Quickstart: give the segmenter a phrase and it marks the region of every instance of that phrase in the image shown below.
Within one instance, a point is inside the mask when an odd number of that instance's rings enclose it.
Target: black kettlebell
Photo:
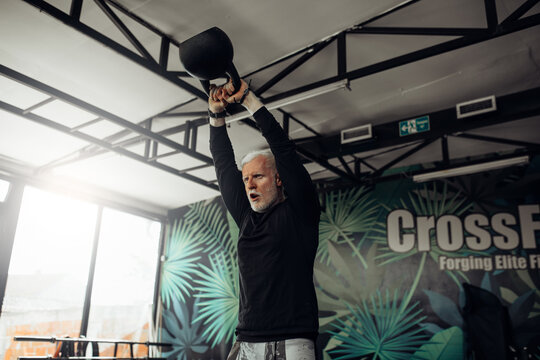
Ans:
[[[241,87],[241,81],[237,71],[233,64],[233,47],[229,38],[226,33],[217,27],[213,27],[186,40],[180,44],[179,49],[180,60],[186,71],[195,78],[199,79],[206,93],[209,94],[210,80],[225,77],[232,80],[235,91]]]

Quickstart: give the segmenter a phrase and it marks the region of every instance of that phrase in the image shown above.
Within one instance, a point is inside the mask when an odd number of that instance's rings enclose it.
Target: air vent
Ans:
[[[493,111],[497,110],[496,105],[495,96],[491,96],[462,103],[456,105],[457,118],[464,118],[476,115]]]
[[[357,127],[344,130],[341,131],[341,144],[349,143],[367,139],[372,137],[372,129],[371,124],[367,124],[369,125],[365,125]]]

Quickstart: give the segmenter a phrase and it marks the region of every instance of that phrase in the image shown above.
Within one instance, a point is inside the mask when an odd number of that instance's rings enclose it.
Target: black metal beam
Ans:
[[[443,164],[447,166],[450,162],[449,150],[448,141],[448,137],[447,135],[443,135],[441,138],[441,142],[442,160]]]
[[[287,113],[283,113],[283,117],[282,118],[283,122],[283,126],[282,126],[284,131],[287,136],[289,135],[290,127],[289,129],[290,121],[290,115]]]
[[[191,150],[196,151],[197,144],[198,126],[196,126],[191,122],[189,123],[193,126],[191,126],[191,133],[190,148]]]
[[[302,121],[297,118],[291,114],[281,109],[279,109],[277,110],[283,114],[283,115],[287,115],[289,119],[294,121],[312,133],[316,136],[321,136],[319,133],[312,128],[310,127]]]
[[[189,120],[185,122],[186,128],[186,129],[184,133],[184,140],[183,144],[185,147],[189,147],[190,145],[190,138],[192,126],[190,121]]]
[[[152,142],[152,140],[148,139],[147,138],[144,142],[144,156],[145,158],[149,158],[150,156],[150,150]],[[148,119],[142,123],[142,127],[143,126],[149,130],[152,131],[152,129],[153,119]]]
[[[355,157],[354,164],[354,173],[356,176],[360,176],[361,172],[361,163],[360,159],[356,158]]]
[[[540,149],[540,143],[534,143],[523,141],[504,138],[500,138],[488,136],[479,135],[466,133],[460,133],[453,136],[464,138],[482,141],[492,142],[527,148],[528,149],[533,149],[537,150]]]
[[[7,282],[9,266],[11,258],[12,250],[14,243],[16,230],[22,199],[24,189],[24,185],[17,182],[10,181],[10,185],[7,196],[4,202],[0,202],[0,249],[3,249],[0,252],[0,315],[1,317],[2,308]]]
[[[486,32],[484,28],[449,28],[427,27],[361,27],[363,28],[353,29],[348,31],[349,34],[366,34],[389,35],[410,35],[433,36],[461,36],[480,35]]]
[[[358,184],[362,184],[361,179],[342,170],[330,164],[327,160],[308,151],[300,147],[296,147],[296,151],[303,156],[311,161],[316,163],[322,166],[335,174],[352,181]]]
[[[184,71],[168,71],[168,75],[169,74],[173,76],[181,77],[185,77],[190,78],[191,76],[188,72]]]
[[[139,52],[142,56],[151,62],[156,63],[155,59],[152,56],[136,37],[112,10],[105,2],[104,0],[93,0],[98,6],[107,16],[120,31],[128,40]]]
[[[82,318],[80,330],[79,337],[86,337],[87,333],[91,303],[93,286],[95,271],[98,247],[100,236],[100,231],[102,222],[103,212],[103,206],[100,205],[97,212],[95,225],[94,228],[94,233],[92,251],[90,260],[90,264],[87,281],[86,287],[85,298],[83,308]]]
[[[167,69],[168,65],[169,52],[170,46],[170,41],[171,40],[166,37],[162,37],[161,40],[160,50],[159,59],[159,64],[162,68]]]
[[[264,91],[271,87],[303,63],[300,59],[309,58],[315,54],[310,55],[316,48],[325,46],[338,37],[338,42],[342,40],[342,45],[338,45],[338,75],[266,98],[265,102],[276,101],[306,91],[345,79],[353,80],[413,62],[475,44],[531,27],[540,25],[540,14],[516,20],[539,1],[529,0],[498,26],[495,0],[484,0],[488,25],[487,29],[463,28],[446,29],[442,28],[399,28],[371,27],[367,25],[390,14],[398,11],[419,1],[411,0],[403,3],[357,25],[343,31],[341,33],[288,55],[245,76],[248,76],[268,68],[294,56],[304,53],[301,57],[283,71],[260,88]],[[347,72],[345,59],[343,53],[345,49],[344,42],[346,33],[371,33],[392,34],[462,36],[462,37],[375,64]],[[71,18],[53,6],[41,0],[22,0],[39,8],[78,30],[111,47],[120,53],[163,76],[173,82],[180,81],[179,86],[188,85],[187,90],[199,98],[206,100],[206,94],[192,86],[180,80],[177,76],[185,76],[184,72],[172,72],[166,71],[166,64],[164,60],[164,46],[168,49],[170,44],[164,45],[164,38],[177,45],[177,43],[143,20],[111,0],[106,1],[151,30],[162,36],[162,47],[159,64],[149,64],[148,59],[138,56],[130,50],[82,24],[76,18]],[[317,155],[317,151],[306,150],[322,165],[327,155]],[[354,146],[346,146],[343,150],[350,151]],[[384,142],[374,141],[379,145]],[[95,0],[104,3],[105,0]]]
[[[382,175],[385,171],[389,169],[393,166],[404,160],[434,142],[437,139],[433,138],[431,139],[427,139],[418,145],[399,156],[388,162],[388,163],[374,171],[374,172],[368,175],[369,178],[376,178]]]
[[[50,97],[46,99],[25,109],[24,112],[24,113],[28,113],[38,108],[48,104],[56,100],[58,100],[54,97]]]
[[[165,113],[153,116],[153,118],[173,118],[175,117],[180,118],[184,117],[185,118],[202,117],[206,117],[208,116],[208,112],[202,111],[193,111],[191,112],[175,112]]]
[[[142,66],[152,72],[168,80],[195,96],[206,101],[208,96],[201,90],[180,79],[176,76],[170,73],[154,61],[151,61],[137,54],[108,37],[102,34],[88,26],[82,23],[76,18],[72,17],[64,12],[43,0],[21,0],[31,5],[78,31],[108,47],[121,55]]]
[[[272,78],[265,83],[260,87],[253,91],[259,96],[276,84],[285,77],[291,73],[306,62],[325,48],[336,38],[334,37],[326,40],[319,43],[299,58],[285,68]]]
[[[344,159],[342,156],[339,156],[338,158],[343,167],[348,174],[352,176],[356,176],[356,174],[350,169],[349,165]]]
[[[0,65],[0,73],[14,80],[36,89],[56,98],[61,99],[73,105],[103,118],[133,132],[172,148],[183,152],[187,155],[192,157],[198,160],[209,164],[213,164],[213,160],[204,154],[198,153],[163,136],[157,134],[143,127],[119,117],[111,113],[92,105],[61,91],[40,82],[7,67]]]
[[[443,136],[516,120],[540,115],[540,87],[512,94],[497,97],[497,111],[467,118],[457,119],[454,107],[425,114],[421,114],[378,125],[372,126],[373,139],[351,144],[340,144],[340,134],[316,138],[312,138],[297,142],[297,145],[310,152],[326,159],[347,155],[365,152],[393,146],[406,144],[429,138],[438,138]],[[429,114],[430,131],[406,136],[399,136],[399,123],[404,120],[421,117]]]
[[[33,121],[69,135],[70,135],[108,150],[122,155],[132,159],[162,170],[196,183],[210,188],[214,190],[219,190],[216,185],[204,180],[183,172],[179,170],[158,162],[149,160],[142,156],[111,144],[99,139],[78,131],[72,132],[71,128],[32,113],[24,114],[22,109],[16,107],[10,104],[0,101],[0,108],[26,119]]]
[[[167,222],[163,221],[161,224],[161,228],[159,244],[159,250],[157,256],[157,267],[155,275],[155,279],[153,296],[152,311],[152,316],[153,324],[159,324],[160,322],[158,318],[158,307],[159,295],[161,286],[160,279],[161,281],[162,261],[162,254],[166,253],[164,252],[167,234]],[[156,329],[151,329],[152,332]]]
[[[465,165],[472,165],[487,162],[512,158],[518,156],[527,155],[531,157],[539,155],[539,152],[529,151],[517,151],[513,153],[504,155],[495,154],[491,154],[484,156],[480,159],[472,161],[468,159],[461,159],[448,166],[441,166],[440,163],[432,163],[433,167],[429,167],[429,171],[425,169],[418,169],[409,171],[405,171],[388,175],[381,176],[373,179],[369,179],[369,185],[390,181],[395,181],[407,179],[411,180],[414,175],[419,175],[428,172],[444,170],[448,170],[461,167]],[[355,183],[345,181],[325,180],[318,180],[314,182],[319,186],[324,186],[329,191],[349,187]]]
[[[331,77],[284,92],[264,99],[267,103],[276,101],[327,85],[343,80],[348,79],[349,81],[354,80],[381,72],[421,60],[493,39],[532,27],[540,25],[540,14],[536,14],[496,28],[496,31],[491,32],[487,29],[477,34],[465,36],[451,40],[429,47],[389,59],[335,76]]]
[[[44,171],[59,166],[81,161],[107,152],[107,150],[97,147],[94,145],[89,145],[57,160],[54,160],[40,167],[38,171]],[[127,147],[144,141],[148,146],[157,147],[157,142],[150,140],[143,136],[140,135],[135,137],[115,143],[113,145],[118,146]],[[157,132],[155,133],[162,136],[172,135],[186,130],[186,123]],[[101,139],[111,143],[126,136],[132,132],[129,130],[125,129]],[[170,109],[142,121],[138,124],[150,130],[152,129],[145,124],[151,123],[153,119],[159,117],[164,114],[177,108],[191,102],[190,100],[188,102],[175,106]],[[208,121],[205,112],[205,117],[193,120],[191,120],[192,125],[199,126],[207,125]],[[155,149],[152,157],[155,157],[157,153],[157,149]],[[147,154],[145,149],[145,157],[151,157],[149,153]],[[68,160],[63,160],[67,158]]]
[[[400,176],[411,177],[417,175],[438,171],[449,170],[466,166],[470,166],[494,161],[507,159],[528,155],[530,158],[534,156],[538,155],[538,151],[532,151],[520,149],[513,152],[502,155],[495,153],[489,154],[470,161],[469,157],[464,159],[459,159],[459,161],[454,161],[451,165],[443,166],[436,164],[433,168],[417,170],[409,172],[406,172]],[[395,179],[391,176],[383,178],[382,181],[391,180]]]
[[[61,159],[55,160],[38,168],[38,172],[42,172],[48,169],[88,159],[108,152],[108,150],[101,148],[95,146],[97,145],[89,145]],[[145,158],[156,159],[162,157],[157,155],[157,142],[150,140],[143,136],[138,136],[127,139],[112,144],[116,147],[128,147],[144,141],[151,149],[148,149],[148,154],[145,147]],[[178,133],[186,130],[186,124],[182,124],[177,126],[160,131],[155,133],[162,136],[166,136]],[[126,129],[102,139],[107,142],[110,142],[123,137],[132,132]],[[205,118],[190,121],[195,128],[207,124],[208,120]],[[205,167],[212,166],[212,164],[207,164],[188,169],[189,171]],[[141,122],[141,124],[145,123],[153,118],[151,118]],[[178,151],[174,151],[175,154],[182,153]],[[179,170],[179,172],[185,172],[185,168],[184,170]],[[190,150],[196,151],[195,147]],[[152,155],[150,155],[150,150],[152,150]],[[62,160],[66,158],[69,160]]]
[[[144,27],[157,35],[162,38],[168,38],[169,41],[176,46],[180,46],[180,42],[175,39],[170,37],[165,33],[139,16],[130,11],[120,4],[115,0],[106,0],[108,4],[114,7],[119,11]]]
[[[357,160],[362,164],[363,164],[369,168],[374,171],[376,171],[376,168],[368,163],[365,159],[362,159],[358,158]],[[361,173],[356,173],[359,174]]]
[[[342,75],[346,73],[347,71],[347,58],[346,35],[348,35],[344,32],[337,36],[337,73],[338,75]]]
[[[79,20],[80,18],[82,7],[82,0],[72,0],[71,6],[70,9],[70,16],[71,16],[75,19]]]
[[[81,124],[71,128],[71,131],[77,131],[81,129],[89,126],[102,121],[105,119],[98,117],[94,119]],[[28,113],[29,112],[27,108],[24,113]]]
[[[501,22],[501,25],[504,26],[517,20],[522,16],[540,1],[540,0],[527,0],[517,9]]]
[[[495,0],[484,0],[486,16],[487,27],[490,31],[494,32],[497,27],[498,23],[497,11],[496,7]]]
[[[295,51],[272,62],[262,67],[244,75],[243,77],[246,78],[253,75],[263,71],[274,66],[292,58],[298,55],[311,50],[317,46],[321,41],[312,44],[301,49]],[[368,24],[400,10],[413,4],[421,0],[410,0],[399,4],[399,5],[388,10],[360,23],[342,31],[341,33],[345,33],[354,29],[362,27]]]

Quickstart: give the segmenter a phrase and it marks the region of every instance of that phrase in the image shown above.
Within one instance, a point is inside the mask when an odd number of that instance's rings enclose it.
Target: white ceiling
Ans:
[[[285,107],[286,111],[323,135],[333,135],[343,129],[366,123],[380,124],[455,106],[456,103],[490,95],[499,96],[540,86],[540,27],[534,27],[351,81],[349,90],[341,90]],[[193,99],[193,95],[173,83],[21,0],[0,0],[0,64],[132,123],[138,123]],[[228,34],[234,45],[234,64],[242,76],[348,28],[368,20],[404,2],[389,0],[294,1],[214,0],[187,1],[169,0],[117,0],[121,5],[175,40],[181,42],[213,26],[218,26]],[[92,196],[113,198],[120,202],[161,214],[168,210],[218,195],[217,191],[110,151],[87,159],[43,170],[43,166],[64,158],[75,158],[89,143],[0,109],[0,174],[23,176],[27,180],[55,185],[63,189],[72,188]],[[399,27],[441,27],[486,28],[484,0],[422,0],[375,21],[370,26]],[[356,69],[453,39],[447,36],[378,35],[357,34],[347,36],[347,70]],[[266,97],[337,75],[336,43],[330,45],[265,93]],[[23,110],[48,99],[48,95],[0,75],[0,100]],[[57,99],[30,112],[70,127],[95,119],[95,115]],[[80,21],[131,50],[137,51],[92,0],[84,0]],[[501,124],[482,130],[482,134],[538,143],[539,121],[537,117],[514,123]],[[231,124],[229,131],[238,157],[250,149],[264,147],[264,140],[248,126],[238,122]],[[460,139],[452,139],[452,158],[509,150],[516,147]],[[161,39],[123,14],[115,12],[157,60]],[[110,121],[103,120],[80,131],[101,139],[123,129]],[[253,88],[259,87],[301,55],[297,55],[275,66],[250,76]],[[423,152],[395,166],[440,160],[440,145],[436,141]],[[204,164],[183,153],[158,160],[163,164],[181,169]],[[504,19],[522,4],[524,0],[496,0],[498,19]],[[183,124],[185,118],[155,118],[151,129],[158,131]],[[197,151],[208,156],[208,127],[198,128]],[[188,172],[209,182],[215,179],[212,166]],[[168,71],[182,70],[175,47],[171,46]],[[291,123],[291,137],[295,139],[313,135],[298,124]],[[314,178],[334,176],[319,165],[308,164]],[[185,107],[186,111],[206,111],[206,104],[201,100],[195,100]],[[51,4],[69,14],[71,1],[50,0]],[[145,144],[140,142],[128,149],[143,157]],[[382,166],[392,158],[374,157],[372,165]],[[537,3],[526,15],[540,13],[540,7]],[[183,132],[169,138],[182,144]],[[201,89],[197,80],[184,78],[189,83]],[[169,152],[171,148],[160,146],[158,154]],[[405,148],[391,153],[394,157],[405,152]],[[338,160],[330,160],[336,166],[341,166]]]

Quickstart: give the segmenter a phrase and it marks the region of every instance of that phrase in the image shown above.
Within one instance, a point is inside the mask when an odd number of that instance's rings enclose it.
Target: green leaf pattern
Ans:
[[[407,253],[396,253],[390,250],[387,244],[384,215],[393,209],[379,205],[364,187],[329,192],[324,195],[326,206],[319,225],[319,245],[314,270],[314,276],[320,313],[320,333],[329,336],[323,359],[441,359],[463,359],[463,325],[458,306],[448,297],[431,290],[416,292],[426,266],[436,264],[439,256],[466,256],[486,253],[465,249],[452,253],[447,253],[438,248],[433,233],[431,251],[421,253],[414,249]],[[230,344],[235,339],[234,331],[237,324],[238,308],[237,225],[218,201],[193,204],[182,220],[173,225],[166,247],[166,257],[163,264],[161,294],[166,316],[174,318],[173,312],[177,313],[177,321],[165,320],[169,340],[178,345],[168,355],[183,360],[187,350],[203,353],[208,347],[199,337],[209,340],[211,348],[223,342]],[[472,207],[461,194],[449,191],[446,183],[433,182],[409,193],[394,204],[419,216],[463,215]],[[511,310],[522,323],[536,311],[539,292],[527,272],[521,271],[518,277],[532,290],[521,296],[513,296]],[[404,284],[400,278],[394,279],[386,275],[389,264],[399,266],[399,261],[415,257],[418,269],[411,284]],[[426,322],[418,301],[421,297],[428,301],[433,312],[449,328],[443,329],[441,323]],[[464,272],[445,272],[460,290],[462,281],[471,282]],[[187,297],[196,298],[191,323],[187,322],[185,303]],[[493,279],[486,275],[481,283],[493,286]],[[508,299],[510,290],[501,289]],[[403,293],[396,289],[407,287]]]

